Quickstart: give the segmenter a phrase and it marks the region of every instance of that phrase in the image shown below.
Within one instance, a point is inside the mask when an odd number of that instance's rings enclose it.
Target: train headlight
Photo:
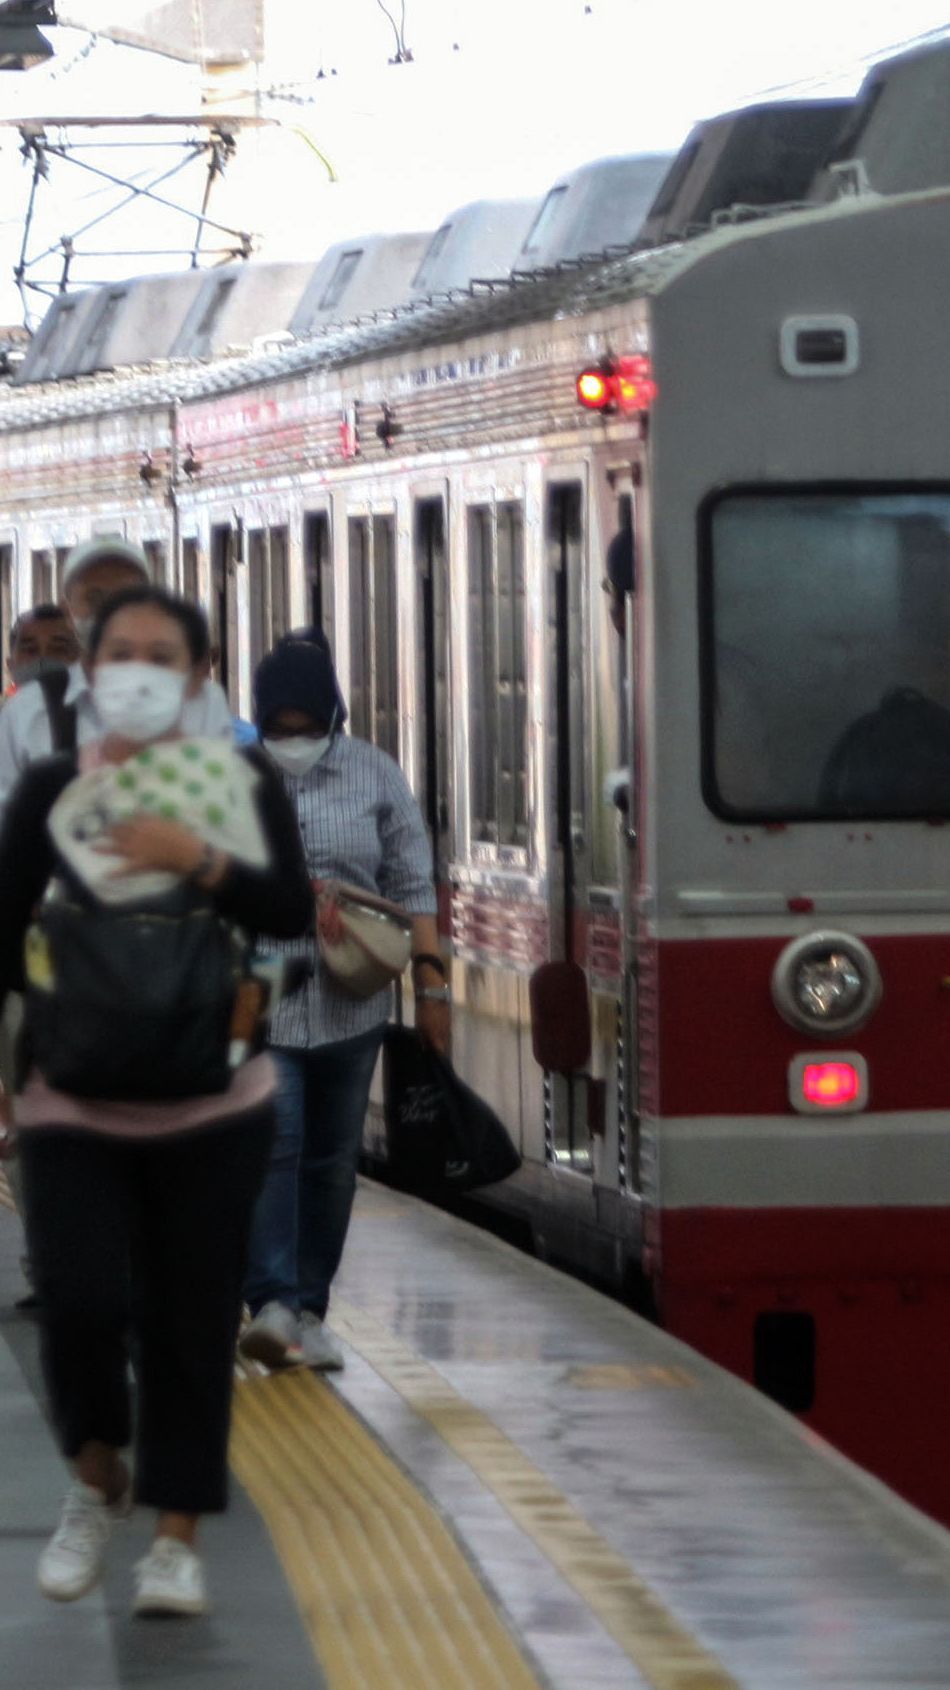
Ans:
[[[808,934],[785,947],[775,964],[771,985],[773,1000],[781,1017],[797,1030],[831,1035],[856,1029],[867,1021],[881,998],[882,986],[878,967],[868,947],[851,934],[830,931]]]

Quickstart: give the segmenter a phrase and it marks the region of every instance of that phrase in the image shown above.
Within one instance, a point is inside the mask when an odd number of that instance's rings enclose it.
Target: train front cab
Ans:
[[[934,194],[774,221],[709,243],[708,257],[674,274],[652,303],[653,356],[660,394],[652,421],[635,634],[635,784],[629,966],[637,1003],[639,1157],[632,1176],[644,1209],[645,1257],[663,1325],[783,1402],[925,1509],[950,1518],[950,1481],[941,1437],[950,1385],[950,777],[950,374],[942,308],[933,285],[950,232],[950,195]]]

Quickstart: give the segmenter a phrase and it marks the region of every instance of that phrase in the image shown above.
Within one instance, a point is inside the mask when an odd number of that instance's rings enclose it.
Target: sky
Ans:
[[[256,88],[260,111],[281,125],[243,138],[211,206],[224,222],[259,233],[264,258],[316,258],[334,241],[378,230],[435,229],[452,208],[475,199],[541,196],[561,173],[591,159],[622,153],[675,151],[694,121],[755,100],[853,94],[873,61],[932,31],[950,35],[948,0],[797,0],[793,8],[759,0],[543,0],[405,0],[403,38],[413,61],[393,64],[397,33],[378,0],[267,0],[267,59]],[[57,58],[27,73],[0,73],[0,118],[192,112],[201,101],[198,69],[73,29],[50,30]],[[22,322],[22,307],[13,280],[30,180],[16,128],[0,128],[0,324]],[[115,192],[74,167],[55,163],[38,196],[38,232],[49,245],[105,209]],[[86,247],[140,249],[189,244],[191,226],[170,214],[147,217],[134,208],[124,222],[86,236]],[[164,269],[187,261],[134,258],[77,263],[76,276],[91,281]],[[137,174],[171,165],[171,152],[84,154],[109,169],[121,163]],[[120,16],[119,0],[60,1],[60,15]],[[171,192],[198,204],[198,167],[192,164]],[[383,0],[398,26],[404,0]]]

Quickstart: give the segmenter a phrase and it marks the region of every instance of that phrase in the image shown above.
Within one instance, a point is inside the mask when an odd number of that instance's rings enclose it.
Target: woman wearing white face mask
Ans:
[[[241,1340],[242,1353],[272,1366],[296,1361],[320,1368],[341,1368],[343,1356],[323,1324],[333,1278],[342,1255],[355,1187],[356,1166],[373,1072],[392,1001],[390,989],[361,1000],[347,995],[319,959],[313,935],[301,949],[314,968],[309,986],[279,1007],[269,1033],[279,1075],[276,1137],[269,1173],[255,1213],[246,1296],[254,1318]],[[311,879],[343,881],[397,904],[411,916],[416,1025],[423,1037],[445,1051],[449,1041],[450,1017],[445,969],[440,958],[430,848],[420,811],[396,763],[377,747],[341,732],[346,713],[325,636],[313,631],[284,640],[259,665],[255,679],[256,718],[264,748],[279,768],[298,817]]]
[[[14,1113],[23,1164],[29,1242],[43,1311],[44,1366],[54,1424],[76,1475],[57,1531],[39,1560],[39,1587],[52,1600],[74,1601],[97,1583],[113,1521],[131,1504],[132,1486],[119,1452],[131,1439],[126,1337],[134,1308],[138,1397],[134,1495],[158,1513],[155,1546],[140,1567],[134,1612],[195,1614],[208,1606],[195,1540],[198,1517],[225,1507],[230,1392],[249,1225],[273,1138],[274,1069],[266,1054],[229,1066],[238,958],[231,927],[286,939],[304,931],[312,915],[312,894],[294,818],[270,762],[259,749],[239,752],[217,740],[183,740],[179,725],[186,700],[201,684],[201,633],[190,605],[145,585],[118,594],[101,608],[89,638],[92,683],[106,738],[73,754],[33,763],[14,790],[0,835],[0,994],[27,986],[25,1061]]]

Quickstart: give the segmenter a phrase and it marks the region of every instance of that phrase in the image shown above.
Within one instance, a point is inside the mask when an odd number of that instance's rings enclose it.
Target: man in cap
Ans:
[[[78,643],[73,626],[64,609],[59,604],[45,603],[33,607],[18,617],[11,631],[7,666],[12,684],[11,691],[19,689],[46,674],[62,674],[77,660],[79,652]]]
[[[0,713],[0,808],[4,806],[22,770],[31,762],[74,741],[80,745],[97,740],[103,733],[81,655],[70,667],[64,683],[59,689],[37,680],[22,687]],[[62,579],[62,604],[83,652],[99,608],[112,594],[150,579],[148,558],[140,547],[119,536],[98,536],[74,546],[66,559]],[[200,694],[186,704],[182,722],[187,733],[195,737],[232,738],[229,706],[221,688],[207,680]]]

